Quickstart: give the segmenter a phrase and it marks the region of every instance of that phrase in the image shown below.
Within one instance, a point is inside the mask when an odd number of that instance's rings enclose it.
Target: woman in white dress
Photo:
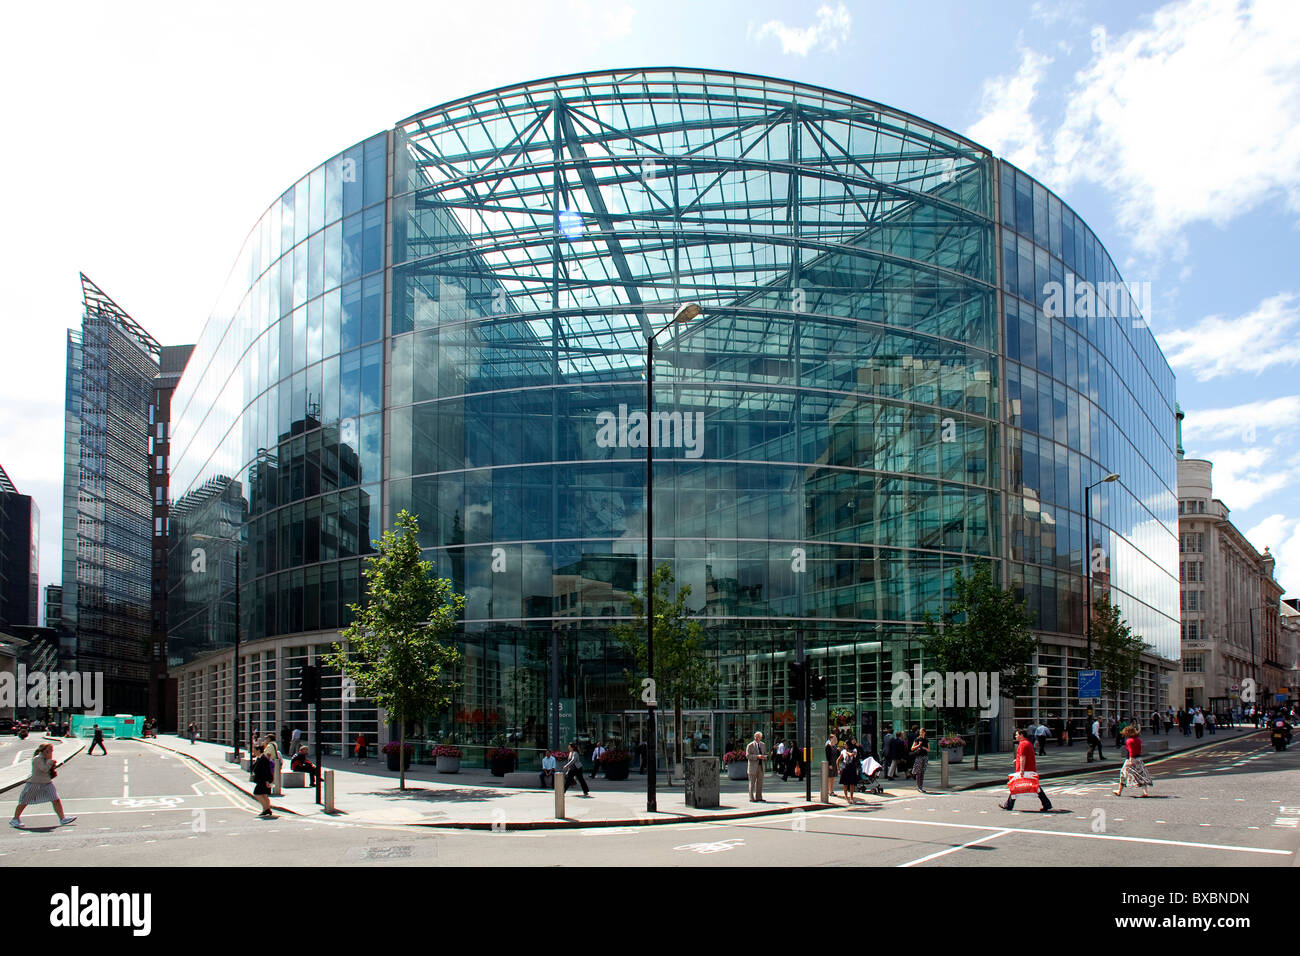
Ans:
[[[32,774],[20,794],[18,804],[10,821],[10,826],[20,830],[25,828],[21,821],[21,815],[29,805],[47,802],[51,803],[63,826],[71,823],[77,818],[65,815],[63,807],[53,783],[53,779],[57,774],[57,762],[53,757],[53,743],[45,742],[36,748],[31,762]]]

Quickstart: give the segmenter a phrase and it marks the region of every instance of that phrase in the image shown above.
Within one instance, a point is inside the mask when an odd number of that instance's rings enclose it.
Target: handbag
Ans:
[[[49,772],[51,779],[55,778],[58,774],[57,769],[51,768]]]
[[[1008,783],[1010,795],[1015,796],[1026,794],[1036,794],[1039,790],[1039,778],[1036,772],[1029,771],[1009,774]]]

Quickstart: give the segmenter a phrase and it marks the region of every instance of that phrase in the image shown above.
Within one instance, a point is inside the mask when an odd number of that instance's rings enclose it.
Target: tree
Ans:
[[[991,564],[986,561],[977,564],[969,577],[959,569],[954,574],[953,597],[938,618],[928,611],[925,616],[925,635],[920,639],[924,651],[936,670],[949,673],[975,672],[980,675],[998,674],[1000,696],[1013,698],[1031,693],[1038,678],[1030,663],[1040,643],[1030,629],[1032,618],[1023,601],[1017,600],[1012,590],[999,588],[994,581]],[[979,708],[947,706],[941,708],[948,726],[963,730]]]
[[[675,760],[680,763],[681,756],[684,701],[710,697],[721,678],[718,670],[709,660],[704,646],[703,629],[699,622],[688,617],[686,600],[692,590],[688,584],[677,590],[670,564],[662,563],[655,570],[653,576],[655,617],[654,631],[656,699],[671,701],[675,714]],[[616,624],[612,631],[625,650],[633,657],[636,674],[648,675],[645,604],[643,595],[631,596],[632,621]],[[633,698],[640,699],[641,687],[631,672],[625,672]]]
[[[355,681],[357,695],[373,701],[392,715],[399,725],[399,788],[405,790],[405,734],[407,721],[445,708],[456,685],[442,674],[461,659],[455,647],[441,642],[453,632],[464,608],[464,598],[454,591],[450,580],[432,578],[432,562],[420,559],[418,519],[404,509],[397,515],[395,531],[386,531],[377,543],[378,553],[367,559],[363,572],[368,585],[368,604],[349,606],[355,617],[342,634],[343,643],[333,644],[333,653],[323,657],[327,665]]]
[[[1108,593],[1102,593],[1095,598],[1092,628],[1094,664],[1101,673],[1104,695],[1114,698],[1117,719],[1119,719],[1119,693],[1130,687],[1139,670],[1141,654],[1150,646],[1139,636],[1132,633],[1132,629],[1123,618],[1119,607],[1110,603]]]

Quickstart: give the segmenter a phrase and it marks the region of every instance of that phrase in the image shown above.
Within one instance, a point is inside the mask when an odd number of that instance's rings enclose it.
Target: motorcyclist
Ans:
[[[1284,751],[1291,740],[1292,730],[1283,713],[1279,711],[1275,716],[1272,722],[1271,740],[1276,751]]]

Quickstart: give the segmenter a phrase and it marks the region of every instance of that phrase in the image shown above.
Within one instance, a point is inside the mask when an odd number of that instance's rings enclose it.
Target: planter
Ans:
[[[747,779],[747,761],[733,761],[727,765],[728,777],[732,780],[743,780]]]
[[[601,766],[605,773],[606,779],[612,781],[626,780],[629,774],[630,762],[626,761],[622,761],[614,763],[602,763]]]
[[[405,769],[409,769],[413,754],[409,753],[404,755],[404,766],[399,765],[399,754],[395,752],[385,754],[388,770],[395,772]]]
[[[460,767],[461,757],[454,757],[440,756],[436,758],[436,771],[440,773],[457,773]]]
[[[949,754],[949,762],[950,764],[963,762],[964,756],[964,747],[959,747],[957,748],[945,748],[945,752]]]
[[[508,757],[497,757],[491,759],[490,764],[491,775],[498,777],[503,777],[507,774],[513,771],[515,762],[514,758]]]

